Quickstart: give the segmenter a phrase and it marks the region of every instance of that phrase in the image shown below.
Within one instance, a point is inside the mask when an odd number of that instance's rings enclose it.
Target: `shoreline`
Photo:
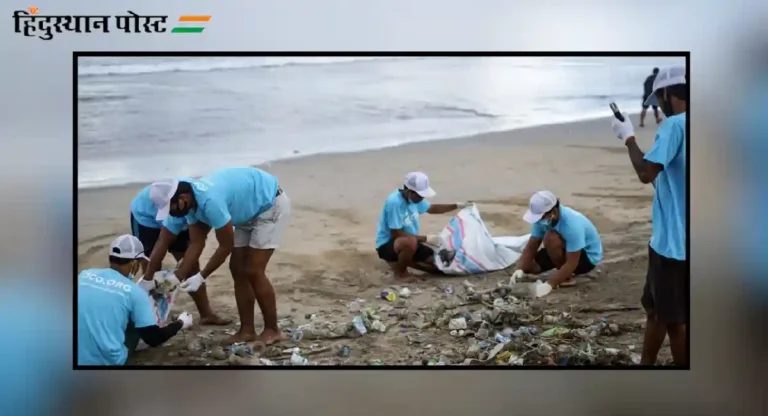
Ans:
[[[465,145],[470,141],[478,145],[486,145],[502,144],[506,146],[512,144],[506,142],[510,134],[534,133],[535,137],[514,137],[515,144],[530,145],[532,141],[543,144],[555,144],[563,139],[541,137],[543,132],[535,130],[551,129],[553,134],[576,129],[583,128],[585,124],[595,123],[604,120],[606,125],[606,135],[610,139],[610,122],[613,116],[607,116],[547,124],[532,125],[509,129],[490,131],[481,133],[431,139],[359,150],[323,152],[318,153],[300,154],[274,159],[260,163],[247,165],[259,168],[268,168],[274,165],[290,163],[315,158],[321,158],[345,156],[353,156],[368,153],[393,151],[393,149],[404,151],[423,151],[429,146],[442,145]],[[96,192],[111,189],[131,189],[151,183],[143,181],[134,181],[118,184],[109,184],[78,187],[76,192],[81,193]],[[639,115],[640,111],[635,112],[625,112],[634,118]],[[203,175],[190,175],[196,178]],[[159,180],[164,178],[155,178]]]

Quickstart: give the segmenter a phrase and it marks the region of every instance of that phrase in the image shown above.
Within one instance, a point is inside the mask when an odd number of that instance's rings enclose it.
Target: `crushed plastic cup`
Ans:
[[[365,325],[361,316],[356,316],[353,320],[352,322],[355,329],[359,334],[363,335],[367,333],[367,329]]]
[[[444,292],[447,294],[452,294],[454,293],[454,289],[452,285],[446,285],[444,289]]]
[[[294,365],[304,366],[309,364],[308,360],[304,357],[302,357],[299,353],[294,351],[291,356],[290,359],[291,364]]]
[[[465,318],[463,317],[459,317],[461,318],[451,319],[449,322],[449,329],[452,330],[466,329],[467,327],[467,323]]]
[[[404,298],[408,298],[411,296],[412,292],[406,287],[405,287],[401,289],[399,293],[400,297]]]
[[[380,294],[381,298],[390,302],[393,302],[397,300],[397,293],[391,290],[383,290]]]
[[[387,328],[385,324],[378,320],[376,320],[371,323],[371,329],[372,329],[379,332],[386,332]]]

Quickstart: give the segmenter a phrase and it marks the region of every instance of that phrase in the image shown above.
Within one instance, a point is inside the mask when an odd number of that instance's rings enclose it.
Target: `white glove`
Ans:
[[[137,284],[137,285],[148,293],[155,288],[157,284],[155,280],[154,279],[150,280],[146,280],[142,278]]]
[[[531,287],[531,292],[532,297],[539,298],[545,296],[551,292],[553,287],[548,283],[542,283],[541,280],[537,280]]]
[[[186,329],[192,326],[193,322],[193,319],[191,314],[185,311],[179,315],[178,320],[182,321],[183,324],[182,329]]]
[[[526,275],[525,274],[522,270],[518,269],[514,271],[511,277],[510,282],[512,284],[516,284],[518,280],[524,277]]]
[[[632,123],[629,117],[626,113],[623,113],[624,119],[623,123],[614,117],[612,123],[612,128],[614,132],[618,138],[625,142],[630,137],[635,136],[634,128]]]
[[[179,279],[172,273],[167,274],[167,275],[157,278],[156,279],[159,284],[161,284],[165,282],[170,282],[172,286],[179,286],[181,283]]]
[[[465,202],[456,202],[455,204],[457,205],[457,209],[461,210],[468,207],[472,205],[474,203],[467,201],[463,201]]]
[[[180,289],[185,292],[196,292],[205,282],[205,280],[200,273],[199,273],[189,278],[180,284]]]
[[[437,247],[441,247],[442,241],[439,235],[428,235],[426,238],[426,244]]]

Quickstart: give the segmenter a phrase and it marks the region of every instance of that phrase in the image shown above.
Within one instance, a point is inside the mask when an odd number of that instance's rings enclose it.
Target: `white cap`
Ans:
[[[533,224],[540,220],[544,215],[557,205],[558,198],[550,191],[539,191],[532,196],[530,200],[529,208],[524,215],[523,218],[526,222]]]
[[[174,179],[170,179],[153,183],[150,186],[149,197],[153,204],[157,207],[158,211],[156,215],[156,221],[162,221],[169,216],[169,214],[171,199],[175,194],[179,184],[178,180]]]
[[[144,252],[144,247],[139,239],[132,235],[126,234],[127,235],[122,235],[114,239],[110,244],[110,248],[109,255],[112,256],[124,259],[148,259]]]
[[[404,185],[409,189],[412,190],[422,197],[425,198],[430,198],[435,196],[436,192],[430,187],[429,182],[427,175],[422,172],[411,172],[405,175]]]
[[[674,85],[682,84],[686,84],[686,67],[679,65],[663,68],[661,68],[654,81],[653,85],[653,89],[650,95],[645,101],[644,105],[649,106],[658,106],[658,101],[656,96],[656,92],[661,89]]]

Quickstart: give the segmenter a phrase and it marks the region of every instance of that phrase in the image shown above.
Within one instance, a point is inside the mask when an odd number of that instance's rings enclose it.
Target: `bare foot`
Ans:
[[[419,280],[419,279],[408,272],[404,272],[406,273],[399,274],[395,274],[394,277],[397,282],[404,283],[413,283]]]
[[[216,315],[209,315],[211,316],[201,317],[200,321],[200,325],[204,325],[223,326],[228,325],[233,321],[230,319],[222,318]]]
[[[266,346],[274,344],[284,340],[284,335],[280,331],[276,331],[268,329],[264,329],[261,334],[259,334],[256,340],[265,344]]]
[[[235,343],[239,343],[256,341],[257,337],[255,333],[247,333],[239,332],[222,341],[222,345],[230,345]]]

